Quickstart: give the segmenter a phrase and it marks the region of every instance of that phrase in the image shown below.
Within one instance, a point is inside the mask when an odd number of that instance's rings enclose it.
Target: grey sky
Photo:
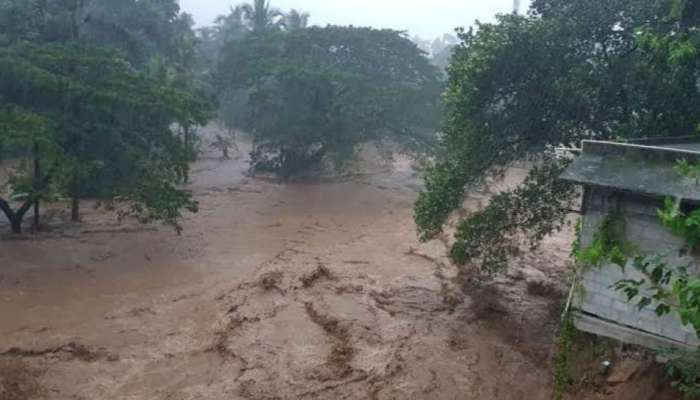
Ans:
[[[477,19],[481,21],[491,21],[496,13],[511,12],[514,0],[272,0],[272,5],[285,10],[296,8],[311,13],[311,24],[322,25],[330,24],[345,25],[368,26],[380,28],[390,28],[409,31],[411,35],[417,34],[425,38],[433,38],[452,31],[457,26],[469,26]],[[242,2],[234,0],[180,0],[182,9],[193,15],[198,25],[210,24],[216,16],[227,12],[230,6]],[[528,0],[521,0],[523,10]]]

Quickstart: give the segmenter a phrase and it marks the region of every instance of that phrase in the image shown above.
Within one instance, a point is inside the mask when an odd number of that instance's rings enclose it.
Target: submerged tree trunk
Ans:
[[[22,233],[22,222],[27,213],[33,208],[35,213],[35,226],[38,225],[39,213],[39,200],[26,200],[18,209],[13,210],[9,202],[0,196],[0,209],[5,215],[11,226],[12,233],[17,234]],[[35,181],[33,185],[34,191],[39,192],[48,186],[56,169],[52,167],[45,176],[41,177],[38,152],[38,146],[35,145],[34,151],[35,153],[34,158],[35,166],[34,177]]]
[[[80,222],[80,189],[79,176],[76,169],[74,173],[71,192],[72,199],[71,206],[71,222]]]
[[[191,160],[191,156],[193,153],[190,142],[190,129],[188,125],[183,126],[184,136],[184,143],[186,154],[186,158],[188,164]],[[186,168],[183,172],[183,177],[185,185],[190,183],[189,172]]]
[[[22,232],[22,228],[21,224],[22,220],[18,218],[12,218],[14,219],[10,219],[11,226],[11,230],[13,234],[21,234]]]
[[[0,198],[0,208],[6,216],[11,226],[11,230],[13,234],[22,234],[22,222],[25,215],[30,210],[33,203],[29,201],[24,203],[18,210],[13,210],[8,202],[2,198]]]
[[[40,204],[38,200],[34,202],[34,221],[33,226],[34,224],[34,231],[39,230],[40,220]]]
[[[80,201],[79,197],[75,194],[73,194],[71,206],[71,221],[74,222],[80,222]]]
[[[188,125],[183,126],[184,136],[184,143],[185,147],[188,152],[188,158],[191,151],[190,136],[190,129]]]
[[[33,151],[34,163],[34,173],[35,191],[40,189],[38,186],[40,181],[41,173],[41,169],[39,153],[39,146],[35,142]],[[34,203],[34,230],[38,230],[40,223],[40,203],[38,199]]]

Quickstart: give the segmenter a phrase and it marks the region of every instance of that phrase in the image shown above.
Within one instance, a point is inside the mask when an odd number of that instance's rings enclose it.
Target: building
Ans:
[[[693,163],[700,162],[700,137],[669,140],[660,139],[625,142],[584,141],[581,153],[564,173],[562,179],[583,186],[581,247],[589,246],[605,218],[613,211],[624,220],[624,239],[643,254],[665,254],[670,265],[690,265],[691,274],[697,272],[696,258],[687,247],[684,239],[673,234],[661,222],[657,213],[667,197],[680,198],[685,209],[700,206],[700,187],[694,179],[683,176],[674,169],[678,162],[683,159]],[[575,326],[580,330],[651,348],[676,347],[698,348],[700,341],[692,327],[683,326],[678,316],[672,313],[663,317],[656,316],[653,305],[640,311],[635,303],[627,302],[625,295],[615,290],[612,286],[622,279],[641,279],[641,274],[632,267],[624,268],[611,264],[599,267],[591,266],[582,268],[578,278],[580,290],[574,290],[573,302]]]

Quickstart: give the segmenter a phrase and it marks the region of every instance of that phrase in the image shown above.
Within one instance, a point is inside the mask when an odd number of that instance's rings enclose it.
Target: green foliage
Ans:
[[[566,0],[536,0],[527,16],[501,15],[497,21],[460,34],[461,43],[454,51],[448,71],[448,86],[444,96],[446,109],[441,137],[441,152],[427,173],[425,189],[416,202],[416,220],[421,238],[425,240],[436,236],[452,211],[461,205],[463,192],[481,186],[490,176],[498,176],[516,161],[539,155],[555,146],[577,146],[582,139],[686,135],[695,132],[700,121],[700,94],[697,90],[698,53],[698,14],[693,2],[684,2],[675,14],[670,14],[670,3],[653,0],[628,1]],[[511,255],[509,244],[504,243],[504,256]],[[477,218],[483,219],[483,215],[468,215],[466,219]]]
[[[20,157],[29,157],[33,151],[42,153],[46,165],[54,165],[62,161],[62,151],[52,139],[52,125],[50,121],[40,115],[14,106],[10,105],[0,108],[0,148],[14,148]],[[56,188],[52,185],[46,184],[40,184],[43,177],[33,175],[27,165],[23,163],[19,174],[12,175],[7,183],[9,187],[9,200],[16,202],[30,202],[55,200],[57,196]]]
[[[0,115],[5,122],[0,137],[0,148],[10,148],[23,159],[31,157],[36,165],[43,165],[43,174],[26,167],[10,181],[12,202],[23,202],[15,213],[3,198],[3,209],[16,230],[30,202],[56,200],[56,195],[68,195],[76,201],[87,194],[105,201],[129,199],[135,208],[143,207],[151,217],[175,225],[180,209],[194,209],[190,195],[177,189],[173,185],[185,179],[196,140],[190,136],[194,126],[205,124],[211,117],[212,106],[194,69],[196,41],[190,16],[180,12],[177,0],[142,1],[72,0],[0,0],[0,112],[34,117],[42,123],[25,129],[21,119]],[[176,123],[186,134],[180,138],[174,128]],[[152,191],[146,196],[145,187]]]
[[[188,15],[181,13],[177,0],[141,1],[135,0],[3,0],[0,3],[0,38],[4,36],[11,41],[28,40],[39,43],[63,43],[77,40],[114,49],[135,65],[144,66],[154,58],[166,59],[175,64],[182,65],[186,60],[181,51],[194,36],[191,29],[192,21]]]
[[[424,241],[431,239],[441,232],[443,223],[452,211],[459,207],[462,203],[464,194],[464,171],[460,171],[457,164],[443,161],[428,166],[424,175],[425,190],[420,193],[414,208],[414,219],[419,229],[420,239]]]
[[[681,159],[683,160],[679,160],[675,168],[676,172],[683,176],[687,177],[694,180],[696,185],[700,184],[700,163],[691,164],[685,159]]]
[[[198,203],[194,201],[189,193],[178,189],[167,180],[161,179],[155,179],[144,182],[133,190],[129,191],[126,198],[121,200],[128,200],[129,206],[127,211],[120,216],[129,215],[137,217],[141,222],[146,223],[154,221],[160,221],[174,227],[179,234],[182,230],[180,223],[182,216],[181,209],[194,213],[198,212]]]
[[[172,124],[192,117],[197,102],[189,95],[133,69],[127,62],[111,51],[84,45],[60,44],[41,45],[20,44],[0,50],[0,93],[4,101],[13,107],[26,109],[50,122],[51,128],[43,139],[59,157],[54,157],[56,174],[52,178],[53,183],[63,185],[65,193],[74,189],[76,180],[100,183],[98,195],[105,199],[120,197],[142,192],[144,183],[155,180],[161,184],[149,187],[162,188],[166,183],[179,181],[188,168],[185,146],[172,129]],[[133,200],[149,199],[143,204],[147,207],[187,207],[187,201],[181,197],[180,201],[156,202],[146,197],[133,195]],[[34,186],[27,177],[12,182],[18,191],[23,192],[22,188]],[[172,211],[151,209],[152,213],[170,223]]]
[[[583,218],[578,218],[574,226],[574,238],[571,249],[570,256],[575,259],[579,253],[582,249],[582,244],[581,242],[582,238]]]
[[[658,254],[650,256],[638,255],[632,264],[637,271],[642,274],[642,279],[622,279],[613,286],[616,290],[624,293],[628,302],[637,301],[637,305],[640,310],[649,307],[655,307],[656,315],[661,316],[674,312],[679,316],[683,324],[692,327],[700,336],[700,278],[690,275],[687,266],[669,266],[664,255]],[[660,352],[660,355],[667,359],[666,371],[676,389],[688,398],[700,398],[700,352],[673,349]],[[682,201],[666,198],[664,208],[658,211],[661,222],[674,233],[683,237],[690,248],[694,248],[700,239],[698,228],[700,219],[700,214],[697,210],[686,215],[680,211]],[[680,174],[697,180],[697,167],[684,161],[678,164],[677,169]]]
[[[607,262],[620,266],[622,268],[626,267],[628,255],[631,251],[629,243],[625,239],[625,222],[624,218],[620,213],[614,213],[607,214],[600,226],[593,236],[593,241],[591,245],[576,252],[575,257],[577,262],[582,265],[587,265],[599,267]]]
[[[299,29],[304,29],[308,27],[308,25],[310,14],[294,9],[293,9],[283,16],[282,25],[286,31],[291,31]]]
[[[678,314],[683,324],[692,327],[700,335],[700,278],[690,276],[686,266],[669,266],[662,255],[644,256],[640,255],[635,258],[632,264],[636,270],[644,277],[638,280],[626,279],[618,281],[614,286],[616,290],[624,293],[630,302],[638,298],[637,305],[640,310],[654,305],[657,316],[662,316],[674,312]]]
[[[681,211],[681,203],[680,199],[676,200],[670,198],[665,199],[664,208],[658,211],[661,222],[675,234],[684,238],[691,249],[695,248],[700,242],[700,209],[691,212],[687,214]]]
[[[637,304],[640,309],[655,306],[655,312],[659,317],[674,312],[679,315],[683,324],[692,326],[696,333],[700,334],[700,278],[690,276],[686,267],[670,267],[661,255],[655,255],[650,257],[639,256],[635,258],[633,265],[644,277],[639,280],[628,279],[619,281],[615,285],[616,290],[624,292],[629,302],[638,299]],[[700,394],[700,352],[677,349],[666,349],[658,354],[668,360],[666,364],[666,372],[671,379],[674,387],[687,398],[697,398]]]
[[[228,13],[217,17],[213,26],[201,28],[197,32],[199,37],[198,50],[201,67],[208,72],[215,72],[209,68],[214,67],[219,63],[222,51],[228,43],[240,40],[251,34],[260,34],[268,32],[291,31],[306,28],[308,24],[309,14],[294,9],[285,14],[277,8],[272,7],[269,0],[255,0],[249,3],[241,4],[235,7],[231,7]]]
[[[243,110],[248,110],[250,117],[240,118],[236,125],[248,120],[256,144],[252,159],[252,170],[271,170],[287,178],[317,164],[321,159],[329,159],[338,168],[353,155],[356,145],[363,142],[391,137],[405,143],[418,145],[430,140],[435,134],[440,86],[439,73],[415,45],[396,31],[346,27],[312,28],[282,32],[261,32],[231,43],[226,47],[219,69],[220,88],[225,96],[238,92],[249,98]]]
[[[678,301],[677,310],[683,324],[692,326],[696,332],[700,333],[700,278],[690,278],[686,276],[681,276],[674,281],[672,286],[673,296]]]
[[[495,272],[506,269],[509,257],[519,254],[522,237],[531,249],[536,248],[544,237],[554,231],[563,224],[567,214],[567,207],[561,204],[571,202],[575,194],[572,186],[560,180],[559,176],[568,163],[562,160],[548,159],[540,165],[533,168],[523,183],[513,190],[505,191],[494,196],[486,207],[473,213],[470,217],[460,222],[457,228],[456,241],[451,250],[450,255],[453,261],[461,266],[469,262],[479,261],[482,271]]]
[[[615,290],[623,292],[626,296],[629,303],[639,296],[639,300],[636,304],[640,310],[648,307],[654,305],[656,314],[660,317],[671,312],[672,306],[670,302],[672,293],[668,291],[668,286],[672,281],[674,274],[679,273],[685,274],[685,269],[681,268],[676,271],[670,268],[661,255],[647,256],[638,255],[634,258],[632,264],[633,268],[642,274],[643,278],[638,280],[628,279],[624,279],[616,282],[614,286]]]
[[[665,367],[667,375],[672,379],[672,386],[687,398],[691,399],[700,398],[700,351],[687,351],[676,349],[669,349],[659,352],[659,355],[667,359]]]

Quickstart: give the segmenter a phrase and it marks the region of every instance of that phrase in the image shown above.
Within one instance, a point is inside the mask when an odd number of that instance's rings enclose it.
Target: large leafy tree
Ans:
[[[215,66],[218,61],[219,56],[226,43],[244,38],[248,33],[248,27],[243,18],[243,9],[239,6],[237,7],[231,7],[228,14],[221,15],[216,18],[214,25],[201,28],[198,31],[200,39],[200,56],[204,61],[207,67]]]
[[[86,193],[104,200],[128,200],[131,211],[146,219],[155,218],[176,225],[181,208],[195,209],[195,205],[186,193],[176,189],[175,184],[185,178],[192,152],[188,142],[190,127],[207,122],[211,105],[201,91],[193,71],[196,42],[190,17],[181,13],[175,0],[113,2],[102,0],[0,0],[0,42],[4,46],[0,56],[0,109],[5,117],[0,135],[0,150],[9,148],[22,158],[33,157],[33,168],[25,168],[10,181],[11,200],[19,200],[18,208],[14,210],[6,197],[0,204],[16,232],[21,228],[21,221],[32,202],[38,215],[38,202],[56,193],[72,197],[73,220],[79,220],[79,199]],[[176,124],[184,128],[184,139],[171,129]]]
[[[245,90],[249,92],[250,127],[255,139],[252,169],[269,170],[288,177],[316,164],[325,158],[332,160],[339,166],[352,155],[356,145],[360,142],[390,137],[413,143],[429,140],[434,135],[440,87],[439,74],[416,45],[396,31],[346,27],[312,28],[252,35],[241,41],[232,43],[226,48],[220,67],[220,87],[226,90]]]
[[[207,62],[216,64],[224,46],[230,42],[242,39],[249,34],[270,31],[277,31],[283,29],[287,31],[307,28],[310,14],[294,9],[285,13],[271,6],[269,1],[256,1],[229,8],[229,12],[217,17],[213,26],[203,27],[198,30],[201,41],[200,46],[202,58]]]
[[[13,106],[4,105],[0,112],[0,150],[12,149],[15,156],[22,156],[26,159],[38,159],[40,153],[47,163],[55,166],[60,160],[60,150],[55,142],[47,120],[41,116]],[[54,166],[49,174],[42,175],[37,161],[32,172],[26,173],[32,167],[25,165],[20,165],[18,171],[9,177],[9,182],[0,182],[0,209],[7,218],[13,233],[21,233],[22,227],[22,221],[33,205],[37,205],[39,201],[50,198],[52,192],[51,183],[51,177],[57,173]],[[3,187],[11,187],[9,192],[4,191]],[[18,203],[17,207],[13,209],[13,203]]]
[[[221,55],[226,44],[243,39],[252,34],[264,34],[270,32],[279,32],[283,27],[286,31],[305,28],[308,22],[308,14],[293,10],[289,14],[284,14],[279,10],[271,6],[269,0],[260,1],[256,0],[251,3],[242,4],[234,7],[230,7],[228,14],[220,15],[213,26],[202,28],[198,31],[200,39],[199,50],[202,69],[205,73],[210,74],[214,72],[211,67],[219,64]],[[237,128],[249,127],[248,110],[247,106],[250,94],[245,88],[228,88],[219,89],[217,94],[219,106],[219,119],[231,133]]]
[[[58,185],[56,191],[69,193],[76,203],[81,198],[82,182],[100,181],[99,190],[95,193],[102,201],[124,201],[131,212],[146,220],[159,219],[176,226],[181,208],[196,210],[196,205],[187,193],[177,188],[189,165],[184,143],[172,128],[173,123],[189,116],[193,101],[191,96],[136,70],[112,51],[79,44],[61,44],[43,45],[23,44],[5,49],[0,53],[0,95],[5,108],[14,114],[14,118],[6,120],[0,139],[13,141],[21,146],[38,144],[51,151],[43,160],[46,171],[43,176],[27,175],[11,183],[13,193],[28,193],[26,200],[14,214],[5,212],[16,230],[29,202],[37,200],[50,185]]]
[[[573,195],[571,188],[556,181],[563,162],[544,155],[555,146],[577,146],[581,139],[695,134],[700,118],[700,103],[697,34],[697,2],[642,0],[585,1],[575,0],[535,0],[529,16],[503,15],[494,24],[480,24],[477,30],[460,33],[462,43],[456,48],[449,67],[442,154],[426,174],[426,188],[417,201],[415,215],[422,239],[429,239],[438,234],[450,213],[461,205],[464,191],[502,173],[515,161],[536,157],[539,165],[519,188],[499,194],[486,208],[469,215],[460,221],[451,255],[459,263],[477,263],[487,270],[498,270],[505,267],[510,256],[517,254],[523,240],[535,247],[542,237],[562,227]]]

